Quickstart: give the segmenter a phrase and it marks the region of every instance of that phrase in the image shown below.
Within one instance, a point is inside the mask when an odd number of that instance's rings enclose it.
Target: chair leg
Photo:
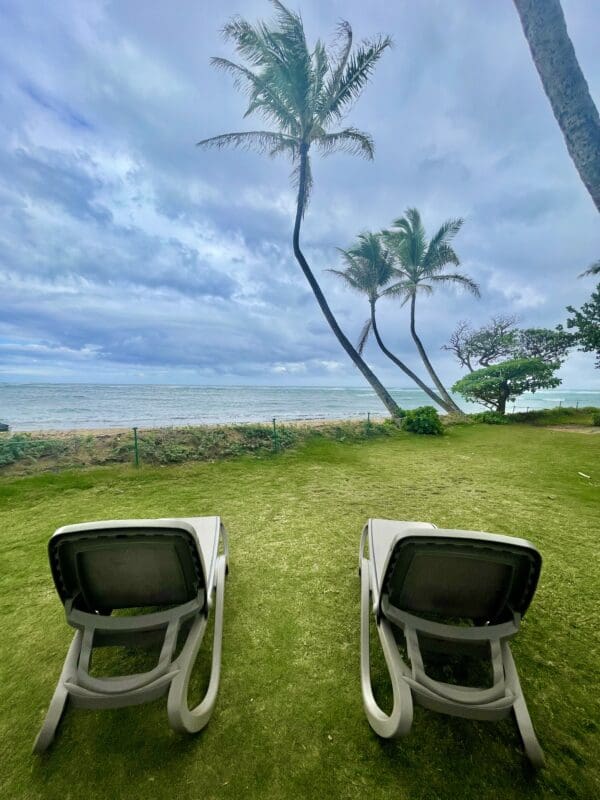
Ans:
[[[391,627],[385,619],[380,620],[378,631],[393,690],[393,709],[389,716],[378,705],[373,694],[370,673],[370,657],[369,626],[371,611],[370,604],[369,569],[368,560],[363,558],[361,565],[361,684],[364,710],[370,725],[377,734],[385,738],[395,738],[408,734],[412,725],[413,715],[413,704],[410,688],[402,676],[402,663]]]
[[[35,754],[40,754],[47,750],[54,740],[56,731],[64,713],[68,698],[68,691],[65,687],[65,683],[73,678],[76,670],[81,648],[82,634],[78,629],[75,634],[68,651],[58,683],[42,726],[35,740],[32,751]]]
[[[361,535],[359,552],[359,556],[358,575],[361,576],[362,566],[362,562],[364,558],[364,553],[366,540],[368,532],[368,523],[364,525]]]
[[[208,619],[203,615],[195,621],[180,655],[176,661],[179,671],[173,680],[168,694],[167,709],[170,726],[176,731],[184,733],[195,733],[201,730],[208,722],[216,704],[220,675],[222,645],[224,588],[227,565],[226,558],[223,554],[218,559],[216,569],[216,598],[214,610],[215,616],[211,673],[207,690],[203,700],[194,709],[189,709],[187,698],[190,677],[202,640]]]
[[[507,684],[516,697],[513,707],[516,722],[523,744],[526,755],[534,769],[541,769],[546,765],[543,751],[536,736],[530,715],[524,698],[514,660],[508,643],[504,642],[502,646]]]

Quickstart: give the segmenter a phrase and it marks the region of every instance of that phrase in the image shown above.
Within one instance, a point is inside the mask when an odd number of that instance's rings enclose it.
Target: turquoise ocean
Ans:
[[[170,426],[225,423],[266,422],[274,418],[281,420],[366,418],[368,412],[373,416],[385,415],[386,411],[370,387],[351,388],[337,387],[289,387],[138,385],[61,384],[0,384],[0,422],[8,423],[13,431],[54,430]],[[523,396],[508,407],[508,412],[564,406],[600,406],[600,390],[592,391],[558,389]],[[408,409],[431,403],[419,389],[394,389],[392,394],[401,407]],[[456,398],[465,411],[481,410]]]

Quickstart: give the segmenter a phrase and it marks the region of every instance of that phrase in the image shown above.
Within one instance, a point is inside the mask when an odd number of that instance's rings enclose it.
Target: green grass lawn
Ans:
[[[598,601],[600,583],[598,549],[600,482],[600,441],[597,436],[512,426],[453,426],[444,437],[418,437],[403,433],[360,443],[320,441],[274,456],[140,469],[122,466],[1,480],[0,485],[2,656],[0,660],[0,797],[13,800],[103,798],[365,798],[595,798],[600,796]],[[359,677],[359,583],[356,570],[360,527],[369,516],[432,521],[440,526],[487,530],[530,538],[543,553],[544,566],[538,592],[513,648],[530,711],[547,759],[547,769],[536,777],[527,767],[513,720],[485,724],[438,715],[416,707],[414,727],[405,740],[382,741],[371,731],[362,710]],[[125,517],[190,516],[220,514],[230,533],[231,569],[226,592],[223,666],[219,702],[207,729],[195,737],[176,736],[167,725],[165,699],[146,706],[103,712],[68,710],[52,749],[41,759],[29,752],[49,703],[71,636],[54,590],[46,558],[46,541],[57,526],[78,521]],[[374,678],[381,696],[389,698],[383,659],[374,653]],[[194,692],[199,697],[209,664],[205,656],[196,669]],[[141,656],[128,655],[131,669],[140,668]]]

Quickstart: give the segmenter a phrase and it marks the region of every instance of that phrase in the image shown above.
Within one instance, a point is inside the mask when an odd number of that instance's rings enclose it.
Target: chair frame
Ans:
[[[111,616],[83,611],[74,607],[72,598],[67,598],[64,604],[68,624],[76,629],[45,719],[33,747],[33,753],[42,754],[52,743],[68,703],[76,707],[92,709],[111,709],[150,702],[168,693],[167,712],[170,725],[176,732],[197,733],[207,724],[215,707],[219,685],[222,651],[223,613],[225,581],[229,568],[228,538],[226,530],[219,517],[203,517],[150,520],[115,520],[69,526],[58,529],[55,534],[85,531],[106,531],[112,528],[179,528],[194,533],[204,574],[205,585],[192,600],[163,611],[132,616]],[[105,646],[149,646],[162,639],[162,645],[157,665],[148,672],[116,677],[92,677],[89,672],[93,649]],[[188,688],[193,667],[213,608],[215,615],[210,678],[204,697],[193,709],[188,706]],[[214,527],[214,545],[210,554],[203,552],[197,530],[201,525]],[[191,625],[177,658],[173,658],[177,645],[179,632],[185,623]]]
[[[536,736],[523,694],[509,643],[519,630],[521,615],[515,612],[512,619],[501,624],[465,627],[433,622],[394,607],[381,589],[375,567],[373,536],[374,520],[369,520],[362,530],[359,555],[359,573],[361,580],[361,686],[364,709],[371,728],[382,738],[396,738],[408,735],[413,721],[413,701],[431,710],[459,717],[483,720],[498,720],[513,712],[527,757],[534,769],[544,767],[544,756]],[[458,650],[470,643],[487,643],[490,649],[493,685],[486,689],[453,685],[434,680],[426,674],[419,642],[419,634],[444,642]],[[373,694],[370,665],[370,629],[371,611],[375,619],[376,627],[392,686],[393,707],[388,715],[380,708]],[[431,523],[398,522],[398,533],[391,543],[385,568],[396,543],[402,538],[438,529]],[[441,535],[456,534],[476,538],[531,545],[523,540],[473,532],[440,530]],[[394,625],[404,634],[410,666],[401,657],[394,633]],[[369,556],[364,552],[369,544]]]

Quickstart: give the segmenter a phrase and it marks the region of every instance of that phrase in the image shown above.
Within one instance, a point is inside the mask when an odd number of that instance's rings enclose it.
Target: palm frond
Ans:
[[[427,278],[435,283],[448,284],[456,284],[460,286],[470,293],[477,297],[481,297],[480,287],[476,282],[467,276],[459,273],[452,274],[432,275]]]
[[[434,248],[429,245],[422,259],[422,268],[425,275],[440,273],[446,265],[451,264],[455,266],[460,266],[460,261],[454,249],[448,244],[443,243]]]
[[[423,259],[423,267],[427,270],[434,270],[443,268],[447,263],[452,263],[458,267],[460,263],[458,256],[449,243],[459,231],[463,223],[461,218],[446,220],[430,241]]]
[[[332,87],[332,96],[323,104],[323,108],[319,116],[319,121],[324,124],[333,119],[341,119],[347,112],[352,103],[357,99],[364,88],[377,62],[385,50],[392,45],[391,37],[385,36],[371,41],[365,41],[360,48],[349,57],[342,77],[337,86]]]
[[[593,275],[600,274],[600,259],[594,263],[587,269],[577,277],[583,277]]]
[[[352,48],[353,40],[353,33],[350,24],[346,21],[342,20],[338,25],[336,36],[336,41],[341,43],[336,65],[332,69],[328,80],[323,87],[315,109],[317,119],[321,122],[323,121],[323,115],[328,111],[332,98],[336,96],[345,71]]]
[[[310,98],[310,114],[311,118],[315,118],[315,113],[319,105],[320,99],[322,94],[326,76],[329,69],[329,59],[327,51],[323,43],[319,39],[316,44],[311,57],[312,71]]]
[[[372,325],[372,320],[369,318],[365,323],[362,328],[357,342],[357,349],[358,353],[362,356],[365,347],[371,331]]]
[[[222,30],[223,35],[226,40],[234,40],[237,51],[253,65],[260,66],[270,62],[275,54],[272,49],[272,45],[265,33],[268,33],[265,25],[261,23],[255,28],[240,16],[236,15],[228,21]]]
[[[362,293],[364,289],[360,285],[352,271],[348,269],[346,270],[339,270],[331,268],[326,270],[328,272],[336,275],[342,279],[348,287],[353,289]]]
[[[275,8],[279,27],[275,30],[269,30],[271,40],[277,43],[279,56],[276,60],[277,70],[286,83],[289,94],[295,98],[294,104],[301,115],[311,104],[311,97],[314,80],[313,64],[306,40],[302,20],[299,14],[290,10],[278,0],[269,0]]]
[[[436,248],[442,244],[450,242],[460,230],[465,220],[461,218],[456,218],[447,220],[441,225],[430,241],[430,246]]]
[[[407,286],[405,282],[398,282],[391,285],[381,292],[381,296],[394,296],[405,295],[407,292]]]
[[[216,68],[234,75],[234,87],[246,91],[250,97],[248,107],[243,117],[247,117],[258,109],[269,121],[277,123],[282,129],[295,136],[300,136],[300,127],[297,119],[293,112],[286,104],[285,95],[277,94],[275,86],[267,82],[258,75],[242,65],[220,57],[212,57],[211,64]]]
[[[277,94],[285,96],[298,117],[302,117],[310,90],[311,68],[310,56],[306,44],[301,18],[287,9],[277,0],[271,0],[277,11],[279,27],[271,28],[263,22],[259,22],[255,27],[239,16],[234,17],[223,29],[225,38],[234,40],[238,51],[253,65],[263,69],[261,76],[264,81],[277,89]]]
[[[329,155],[335,152],[344,152],[354,155],[360,155],[372,161],[374,154],[374,144],[371,136],[354,128],[346,128],[338,132],[332,133],[325,133],[315,137],[314,141],[324,155]]]
[[[275,155],[284,150],[294,150],[297,144],[294,139],[283,134],[266,131],[246,131],[223,134],[205,139],[195,143],[198,147],[222,149],[226,147],[232,147],[253,150],[271,155]]]

